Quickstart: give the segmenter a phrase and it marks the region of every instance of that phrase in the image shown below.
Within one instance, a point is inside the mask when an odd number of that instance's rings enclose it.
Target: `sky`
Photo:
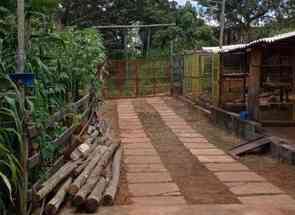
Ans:
[[[176,1],[181,5],[183,5],[187,2],[185,1],[189,1],[191,0],[174,0]],[[196,2],[195,2],[192,4],[196,4]],[[191,2],[192,2],[193,1],[191,1]]]

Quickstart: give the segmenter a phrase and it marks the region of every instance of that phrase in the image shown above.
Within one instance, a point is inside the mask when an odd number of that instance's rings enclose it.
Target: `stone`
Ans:
[[[157,173],[127,173],[127,180],[129,184],[134,183],[158,183],[162,182],[164,183],[168,182],[172,182],[172,179],[169,173],[167,172],[159,172]]]
[[[217,156],[209,155],[211,156],[207,155],[208,156],[203,155],[201,156],[196,156],[199,160],[200,162],[205,163],[230,163],[235,162],[235,160],[229,156],[225,155],[226,156]]]
[[[216,172],[214,173],[220,181],[225,182],[248,182],[267,181],[262,177],[253,172]]]
[[[242,203],[246,204],[265,205],[270,205],[268,206],[276,205],[282,207],[285,205],[295,205],[295,200],[288,195],[280,194],[282,195],[262,195],[256,196],[238,197],[238,198]]]
[[[179,140],[186,143],[208,143],[208,140],[207,139],[200,136],[200,137],[189,138],[187,137],[179,137]]]
[[[125,149],[124,151],[124,155],[143,155],[148,156],[152,155],[153,156],[157,156],[158,154],[156,150],[154,149]]]
[[[225,183],[227,187],[228,186],[230,190],[230,191],[236,195],[248,195],[267,194],[280,194],[285,193],[277,187],[267,182],[245,182],[238,182],[236,183]]]
[[[175,183],[143,183],[145,184],[140,183],[138,184],[129,184],[128,187],[132,197],[139,197],[158,196],[179,196],[181,195],[178,187]]]
[[[154,149],[153,145],[150,143],[137,143],[135,144],[122,144],[124,150],[125,149]]]
[[[126,167],[126,171],[131,173],[144,172],[142,173],[147,172],[149,173],[154,172],[168,172],[168,171],[164,166],[163,164],[157,164],[151,163],[153,164],[127,164]]]
[[[185,199],[181,196],[164,196],[166,197],[158,196],[154,196],[152,197],[139,197],[131,198],[131,201],[136,205],[157,205],[161,206],[170,205],[185,205],[186,203]]]
[[[184,144],[186,148],[191,149],[207,149],[211,148],[213,149],[217,149],[213,144],[205,143],[182,143]]]
[[[249,171],[248,167],[237,162],[233,163],[206,163],[204,164],[209,170],[214,172],[227,171]]]
[[[204,137],[200,134],[195,132],[196,133],[187,133],[183,132],[181,133],[177,133],[177,136],[184,139],[198,139],[208,141],[204,138],[201,137]]]
[[[192,149],[190,150],[192,154],[197,156],[202,155],[225,155],[224,151],[223,151],[219,149],[214,148],[212,149]]]
[[[288,215],[295,214],[295,208],[289,205],[280,208],[279,206],[275,205],[265,205],[267,206],[259,205],[227,204],[204,205],[200,204],[196,205],[182,205],[178,204],[172,205],[149,205],[139,204],[137,205],[134,201],[134,204],[121,206],[117,206],[107,207],[101,206],[98,211],[93,215]],[[74,207],[63,207],[60,212],[60,214],[65,215],[71,215],[75,214],[80,215],[87,215],[87,213],[77,213],[77,209]],[[130,199],[134,199],[138,197],[134,197]],[[150,198],[148,197],[141,197],[144,198]]]
[[[121,138],[121,142],[124,143],[151,143],[150,139],[148,138]]]
[[[161,164],[162,162],[159,156],[126,156],[124,160],[125,163],[130,164],[144,164],[159,163]]]
[[[127,138],[146,138],[144,139],[148,138],[146,134],[144,133],[125,133],[125,132],[121,134],[120,137],[124,139]]]

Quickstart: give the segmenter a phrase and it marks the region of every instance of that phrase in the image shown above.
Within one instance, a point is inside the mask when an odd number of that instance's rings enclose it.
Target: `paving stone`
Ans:
[[[151,156],[149,155],[157,156],[158,154],[156,150],[154,149],[125,149],[124,151],[124,155],[140,155]]]
[[[248,167],[239,163],[240,162],[237,162],[233,163],[206,163],[204,164],[209,170],[214,172],[227,171],[249,171]]]
[[[191,138],[187,137],[179,137],[179,140],[186,143],[208,143],[208,140],[205,138],[201,136],[199,137],[195,137]]]
[[[190,150],[193,155],[198,155],[196,156],[203,155],[227,155],[224,153],[225,152],[219,149],[192,149]]]
[[[193,139],[197,138],[195,139],[200,139],[204,141],[207,141],[202,135],[195,132],[196,133],[186,133],[182,132],[184,133],[177,133],[177,136],[181,138],[188,139]]]
[[[195,133],[195,130],[191,129],[178,129],[172,128],[171,130],[175,133],[177,134],[185,132],[183,133]]]
[[[207,149],[211,148],[213,149],[217,149],[213,144],[205,143],[182,143],[184,144],[186,148],[191,149]]]
[[[136,205],[157,205],[161,206],[170,205],[185,205],[186,203],[185,199],[181,196],[172,196],[162,197],[155,196],[153,197],[137,197],[131,198],[131,201]]]
[[[123,127],[127,128],[142,127],[143,127],[141,123],[135,123],[125,122],[121,122],[119,121],[120,128],[121,126],[125,126]]]
[[[167,172],[159,172],[157,173],[127,173],[127,180],[129,184],[132,183],[158,183],[162,182],[164,183],[168,182],[172,182],[172,179],[169,173]]]
[[[144,130],[144,128],[141,124],[141,126],[127,126],[124,124],[120,124],[119,126],[120,130]]]
[[[240,182],[263,181],[267,181],[262,177],[253,172],[215,172],[214,174],[218,177],[220,181],[225,182]]]
[[[148,138],[146,134],[144,133],[122,133],[121,135],[120,133],[120,138]]]
[[[277,187],[267,182],[246,182],[242,183],[238,182],[236,183],[225,183],[230,189],[231,192],[237,195],[246,195],[265,194],[280,194],[285,193]]]
[[[164,166],[163,164],[127,164],[126,167],[126,171],[131,173],[144,172],[150,172],[148,173],[155,172],[168,172],[168,171]]]
[[[159,163],[161,164],[162,162],[159,156],[126,156],[124,160],[126,162],[124,163],[131,164],[146,164],[155,163]]]
[[[153,145],[150,143],[138,143],[134,144],[122,144],[124,149],[154,149]]]
[[[141,184],[129,184],[128,187],[130,192],[133,197],[139,197],[158,196],[179,196],[181,195],[178,187],[175,183],[143,183],[145,184],[139,183]]]
[[[282,207],[280,206],[287,205],[295,205],[295,200],[293,199],[288,195],[281,194],[283,195],[264,195],[256,196],[238,197],[238,198],[242,203],[246,204],[265,205],[276,205]]]
[[[148,138],[133,138],[129,137],[131,138],[121,138],[122,143],[143,143],[150,142],[152,141]]]
[[[130,129],[122,128],[124,129],[120,129],[121,134],[122,133],[133,134],[145,134],[144,130],[142,129]]]
[[[203,156],[197,156],[197,158],[198,158],[200,162],[205,163],[228,163],[235,162],[235,160],[229,156],[215,156],[211,155],[205,156],[205,155]]]

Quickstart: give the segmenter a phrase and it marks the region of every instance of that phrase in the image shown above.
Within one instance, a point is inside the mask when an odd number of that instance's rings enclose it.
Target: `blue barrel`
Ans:
[[[243,120],[248,120],[249,118],[249,112],[247,111],[244,111],[240,112],[240,119]]]
[[[33,87],[34,83],[34,74],[30,73],[12,73],[14,74],[10,74],[9,76],[12,81],[17,82],[22,84],[26,87]]]

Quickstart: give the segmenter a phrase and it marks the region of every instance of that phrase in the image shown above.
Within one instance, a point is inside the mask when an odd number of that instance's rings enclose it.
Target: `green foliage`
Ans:
[[[6,83],[8,87],[6,91],[1,94],[0,115],[1,122],[0,131],[0,174],[2,179],[2,183],[0,179],[0,211],[4,214],[8,211],[13,211],[17,208],[8,206],[10,205],[14,206],[14,197],[20,194],[22,190],[23,186],[23,180],[21,180],[21,169],[18,161],[24,153],[24,149],[23,134],[24,134],[22,125],[24,121],[25,112],[30,111],[31,109],[31,102],[25,99],[24,97],[14,84],[9,78],[2,74],[0,74],[0,79],[1,83]]]
[[[129,55],[133,56],[136,55],[149,56],[156,50],[163,53],[169,53],[170,41],[176,39],[177,50],[198,48],[202,45],[212,45],[216,44],[216,39],[214,38],[212,29],[201,20],[195,9],[189,2],[183,7],[179,6],[176,1],[162,0],[163,1],[153,0],[148,1],[140,0],[135,1],[131,0],[124,0],[126,1],[117,0],[105,1],[107,0],[97,1],[91,0],[82,5],[80,0],[73,0],[70,5],[68,1],[64,0],[62,3],[63,7],[60,11],[60,20],[65,26],[74,24],[78,26],[94,26],[99,25],[122,24],[126,25],[130,24],[158,24],[177,23],[177,27],[157,28],[151,29],[150,42],[148,36],[148,29],[139,29],[140,49],[134,50]],[[106,47],[110,50],[116,50],[116,53],[110,53],[111,56],[119,56],[123,57],[122,53],[124,48],[124,32],[119,30],[108,30],[101,31],[104,36]],[[161,55],[156,52],[156,56]],[[130,31],[129,35],[134,33]],[[137,52],[141,52],[139,55]]]
[[[100,84],[96,81],[96,65],[100,62],[104,60],[104,48],[102,44],[102,39],[98,32],[92,29],[87,29],[67,28],[61,32],[56,30],[52,12],[55,10],[59,1],[53,0],[38,0],[26,1],[26,63],[25,67],[27,71],[34,73],[36,78],[34,89],[26,89],[27,99],[24,96],[14,84],[5,75],[10,73],[14,73],[16,66],[15,59],[17,39],[16,18],[16,1],[10,0],[0,2],[0,80],[1,84],[0,89],[0,214],[18,214],[16,210],[19,205],[21,199],[20,194],[25,193],[23,180],[19,180],[23,174],[20,168],[19,161],[24,153],[23,142],[24,133],[23,128],[24,118],[28,112],[32,114],[33,123],[44,126],[50,115],[68,103],[73,102],[77,99],[94,83],[98,88]],[[36,168],[30,176],[31,183],[45,176],[41,175],[46,171],[44,170],[50,166],[60,153],[60,146],[53,146],[52,141],[60,135],[65,129],[64,125],[60,124],[45,133],[36,141],[40,146],[44,166]],[[18,205],[13,204],[17,200]]]

